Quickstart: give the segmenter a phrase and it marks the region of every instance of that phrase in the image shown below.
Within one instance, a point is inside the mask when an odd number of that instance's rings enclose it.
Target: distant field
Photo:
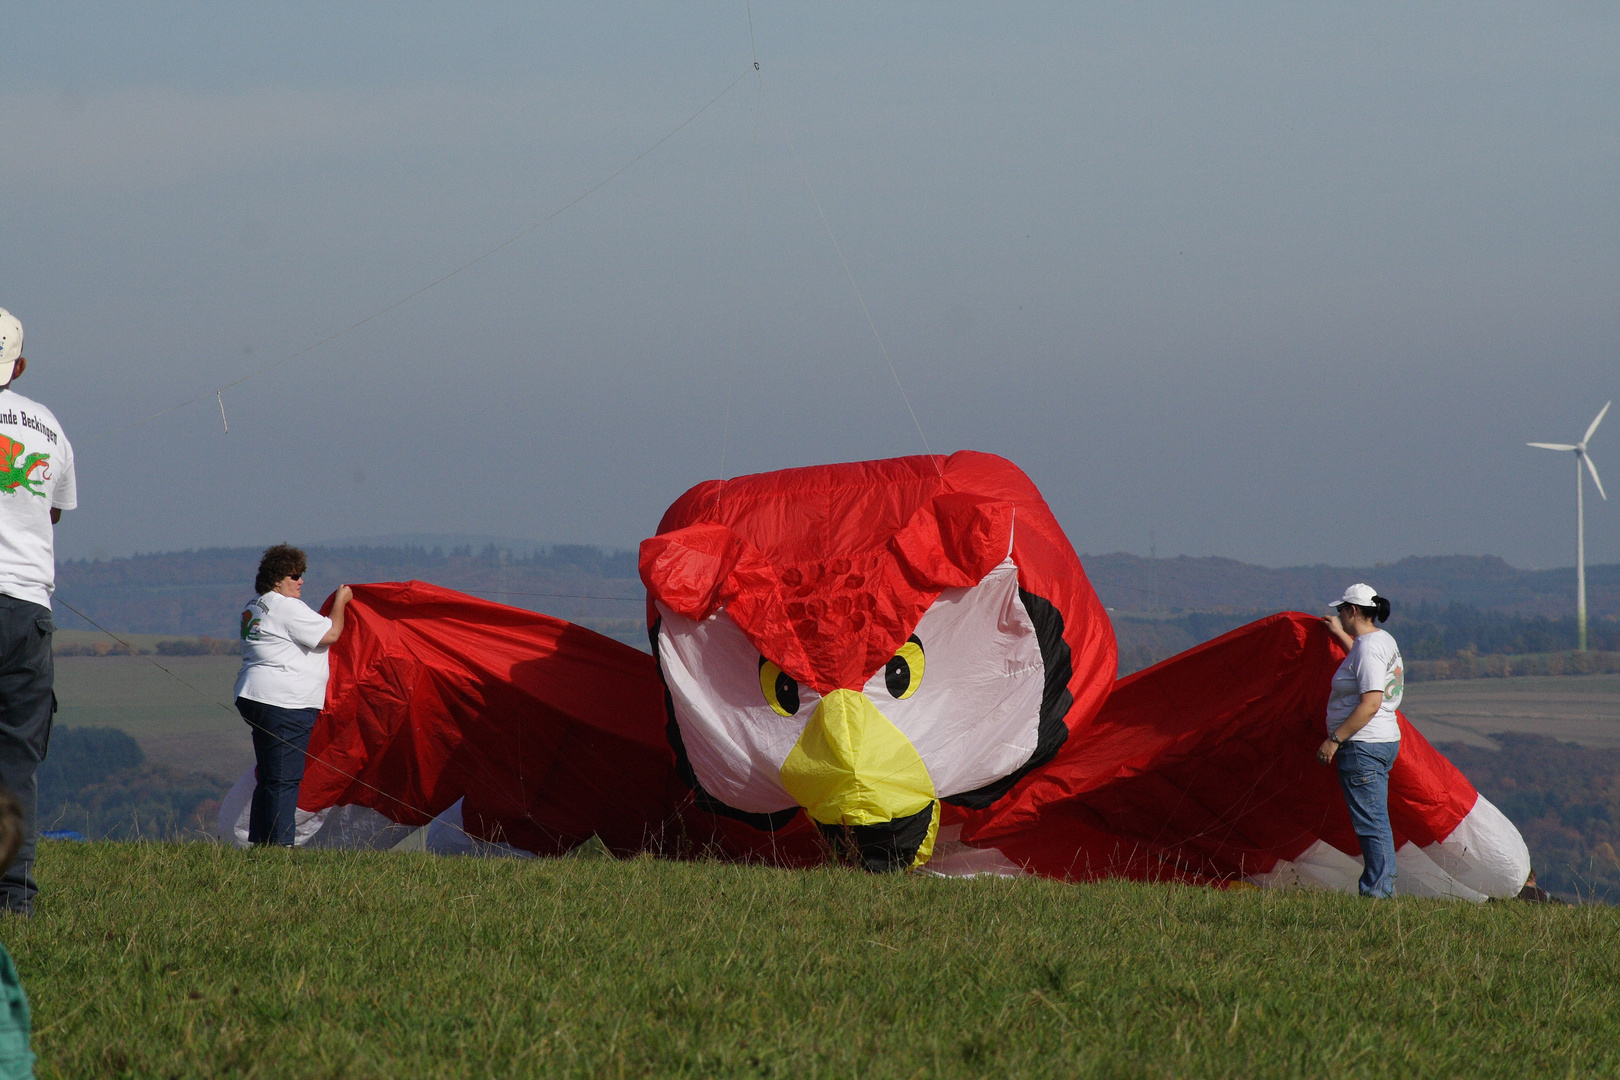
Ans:
[[[1018,880],[954,880],[652,860],[481,860],[378,853],[239,851],[208,844],[44,844],[38,867],[43,890],[35,917],[7,922],[5,940],[33,1002],[40,1080],[86,1077],[424,1078],[521,1077],[919,1077],[1608,1077],[1620,1073],[1620,909],[1507,902],[1483,905],[1404,898],[1377,904],[1338,894]]]
[[[1408,683],[1402,709],[1430,742],[1465,742],[1495,748],[1489,737],[1494,732],[1518,732],[1543,735],[1596,748],[1620,747],[1620,675],[1525,677]]]
[[[203,693],[198,693],[158,670],[147,658],[135,656],[57,657],[58,725],[115,727],[137,739],[150,762],[189,771],[204,771],[232,781],[253,764],[254,758],[247,726],[233,710],[222,709],[218,703],[229,704],[240,660],[231,656],[185,656],[152,658]]]
[[[70,630],[58,629],[53,635],[53,644],[59,655],[65,650],[74,650],[104,646],[110,646],[123,642],[142,652],[155,652],[159,642],[177,640],[181,635],[165,634],[118,634],[116,639],[110,635],[97,630]]]
[[[247,729],[234,712],[221,709],[215,702],[228,703],[240,660],[230,656],[152,658],[207,694],[206,698],[167,676],[141,656],[59,657],[57,663],[58,724],[117,727],[135,737],[152,762],[233,779],[254,763]],[[1600,675],[1445,681],[1408,684],[1403,711],[1431,742],[1464,742],[1495,748],[1489,734],[1506,731],[1538,734],[1597,748],[1620,747],[1620,675]],[[130,643],[148,647],[144,637]]]

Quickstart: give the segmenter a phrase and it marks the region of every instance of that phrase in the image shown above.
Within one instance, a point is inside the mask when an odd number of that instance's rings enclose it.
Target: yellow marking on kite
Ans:
[[[916,692],[923,678],[925,666],[924,650],[914,635],[910,640],[903,644],[885,667],[887,687],[892,695],[901,699],[909,698]]]
[[[939,827],[941,814],[941,804],[937,800],[932,803],[930,824],[924,840],[918,849],[911,866],[914,869],[925,865],[932,855]]]
[[[780,716],[791,717],[796,713],[799,707],[798,687],[796,681],[789,676],[774,662],[762,659],[759,669],[759,681],[763,695],[768,705]]]
[[[779,772],[785,788],[816,822],[831,825],[876,825],[915,814],[934,802],[936,793],[924,761],[906,736],[860,691],[840,689],[823,696],[803,733],[788,754]],[[926,848],[931,851],[932,825]]]

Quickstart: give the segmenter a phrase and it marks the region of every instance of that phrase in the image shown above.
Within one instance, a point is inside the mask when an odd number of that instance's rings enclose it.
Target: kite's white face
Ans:
[[[1018,588],[1017,567],[1009,557],[974,587],[946,590],[923,616],[910,640],[858,690],[838,690],[824,696],[781,671],[772,657],[763,657],[723,609],[698,623],[660,607],[659,656],[687,759],[706,793],[736,810],[767,815],[802,805],[822,825],[877,825],[919,813],[943,799],[976,791],[1011,775],[1029,762],[1038,745],[1046,669],[1036,628]]]

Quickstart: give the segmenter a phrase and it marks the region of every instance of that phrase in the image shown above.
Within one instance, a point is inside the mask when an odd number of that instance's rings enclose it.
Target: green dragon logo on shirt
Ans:
[[[23,444],[4,435],[0,436],[0,491],[10,494],[20,487],[40,497],[44,497],[44,492],[40,488],[44,480],[50,479],[48,471],[42,472],[39,479],[33,479],[31,475],[36,469],[47,470],[49,455],[42,453],[29,453],[20,466],[16,461],[25,449]]]
[[[242,611],[242,618],[240,632],[242,640],[259,640],[258,630],[260,619],[254,617],[251,609]]]

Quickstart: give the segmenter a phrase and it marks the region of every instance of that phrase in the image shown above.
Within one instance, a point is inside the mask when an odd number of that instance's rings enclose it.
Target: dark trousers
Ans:
[[[54,627],[49,608],[0,594],[0,783],[14,795],[23,808],[23,842],[13,863],[0,875],[0,908],[29,914],[38,890],[32,872],[36,854],[36,770],[46,754],[55,706],[52,637]]]
[[[237,697],[236,704],[239,712],[250,725],[257,763],[256,784],[250,807],[249,842],[255,844],[275,844],[290,847],[295,843],[295,813],[308,744],[319,710],[314,708],[289,709]]]

